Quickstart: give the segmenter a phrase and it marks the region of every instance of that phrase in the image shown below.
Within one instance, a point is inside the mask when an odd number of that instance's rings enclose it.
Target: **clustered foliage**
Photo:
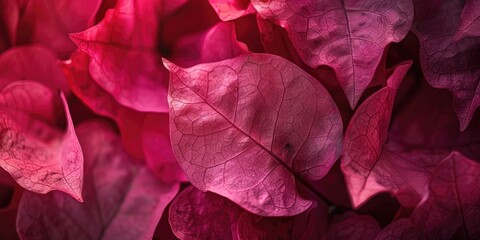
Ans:
[[[53,0],[3,0],[0,7],[0,239],[366,239],[480,239],[480,114],[477,110],[480,104],[480,0],[474,0]]]

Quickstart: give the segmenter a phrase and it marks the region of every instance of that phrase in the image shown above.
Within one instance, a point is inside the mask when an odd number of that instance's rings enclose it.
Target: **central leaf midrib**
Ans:
[[[287,170],[303,185],[313,193],[326,204],[330,206],[335,205],[331,201],[327,199],[311,185],[308,181],[304,179],[296,172],[287,165],[281,158],[261,144],[237,126],[229,119],[214,107],[204,98],[198,93],[188,85],[175,73],[173,73],[182,84],[192,91],[196,95],[201,99],[213,110],[217,113],[223,118],[232,126],[241,133],[246,136],[255,144],[261,147],[262,150],[266,152],[270,155],[281,165]]]

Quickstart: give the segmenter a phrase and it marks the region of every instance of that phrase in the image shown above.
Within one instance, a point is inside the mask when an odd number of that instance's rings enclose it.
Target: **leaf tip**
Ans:
[[[84,48],[83,46],[85,45],[84,41],[82,37],[83,33],[81,32],[77,32],[79,33],[68,33],[68,36],[69,38],[78,48],[83,50]]]
[[[176,72],[179,68],[179,66],[178,66],[172,62],[164,58],[162,58],[163,65],[171,72]]]

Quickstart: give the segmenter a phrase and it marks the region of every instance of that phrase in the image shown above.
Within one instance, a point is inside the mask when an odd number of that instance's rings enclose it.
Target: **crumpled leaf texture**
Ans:
[[[342,135],[341,118],[333,100],[319,82],[291,63],[277,56],[266,54],[252,54],[214,63],[197,65],[191,68],[183,69],[165,60],[165,64],[171,73],[169,93],[170,115],[170,130],[175,156],[192,184],[203,191],[211,191],[228,198],[251,212],[265,216],[276,216],[295,215],[307,209],[312,204],[297,193],[296,182],[302,179],[320,179],[325,175],[341,153]]]

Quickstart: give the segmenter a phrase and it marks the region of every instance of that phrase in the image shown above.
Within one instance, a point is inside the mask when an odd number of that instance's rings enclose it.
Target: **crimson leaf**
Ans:
[[[273,0],[269,1],[253,0],[253,5],[262,17],[274,21],[288,31],[291,40],[304,62],[313,68],[323,65],[328,65],[335,70],[338,80],[342,86],[352,109],[356,104],[372,79],[376,68],[380,61],[385,47],[392,42],[398,42],[403,39],[409,30],[413,19],[413,5],[411,0],[398,0],[392,1],[370,0],[365,1],[345,0],[302,0],[292,4],[284,0]]]
[[[175,155],[191,184],[204,191],[211,191],[228,198],[248,210],[263,216],[290,216],[305,211],[312,203],[301,197],[296,190],[295,182],[305,179],[320,179],[326,174],[341,153],[342,135],[342,127],[340,115],[332,99],[319,82],[293,64],[277,56],[266,54],[252,54],[214,63],[197,65],[191,68],[183,69],[165,60],[165,64],[171,73],[169,92],[170,116],[170,131]]]
[[[0,166],[10,173],[17,183],[28,190],[40,193],[46,193],[56,189],[69,194],[78,201],[82,201],[83,169],[83,153],[74,130],[67,104],[63,94],[57,94],[48,88],[36,82],[24,81],[15,81],[4,87],[0,94],[1,121],[0,128],[1,145],[0,152]]]
[[[40,195],[32,193],[25,193],[20,203],[17,221],[17,229],[21,238],[28,239],[147,239],[152,237],[156,226],[166,206],[173,198],[178,190],[178,184],[167,184],[160,181],[149,172],[147,168],[135,162],[122,148],[119,139],[109,127],[99,122],[87,122],[78,127],[77,131],[80,141],[85,152],[85,173],[84,196],[85,202],[81,204],[59,193],[52,193],[45,195]]]

